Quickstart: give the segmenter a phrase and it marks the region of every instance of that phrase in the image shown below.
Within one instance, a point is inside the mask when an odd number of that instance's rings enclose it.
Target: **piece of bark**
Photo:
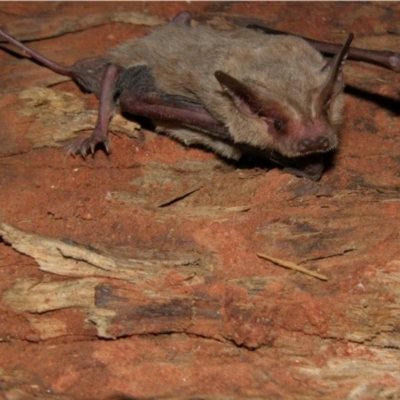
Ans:
[[[278,302],[269,302],[268,286],[277,284],[277,279],[265,278],[226,281],[210,276],[211,271],[192,259],[164,260],[133,260],[118,254],[106,254],[98,250],[21,231],[3,223],[0,228],[0,236],[17,250],[34,258],[42,270],[76,279],[66,281],[42,282],[29,278],[20,281],[4,293],[3,300],[10,308],[19,312],[40,313],[68,308],[83,308],[87,314],[87,318],[95,324],[98,336],[111,339],[139,334],[160,334],[168,332],[186,333],[218,340],[227,340],[249,348],[257,348],[264,345],[272,345],[281,331],[293,329],[288,315],[297,314],[296,328],[304,334],[357,342],[368,341],[378,346],[388,346],[400,348],[400,338],[397,332],[400,327],[397,315],[400,311],[400,278],[395,274],[381,274],[379,280],[369,285],[369,289],[361,299],[358,295],[348,296],[344,315],[339,293],[326,298],[304,292],[299,288],[294,288],[290,282],[280,281],[286,288]],[[159,286],[157,290],[143,289],[151,282],[161,282],[171,271],[179,275],[178,284],[172,288]],[[219,287],[219,296],[213,295],[215,287]],[[205,283],[211,279],[214,285]]]
[[[141,258],[133,258],[132,254],[124,254],[124,252],[118,252],[118,248],[114,248],[114,254],[103,252],[93,247],[88,247],[75,243],[68,239],[64,240],[49,238],[19,230],[7,224],[0,224],[0,236],[18,251],[34,258],[38,262],[40,270],[60,275],[72,277],[106,277],[119,279],[132,282],[138,282],[167,273],[169,268],[183,272],[188,278],[196,271],[196,267],[199,261],[197,256],[186,252],[174,254],[161,254],[157,256],[156,252],[147,252],[147,258],[145,253],[141,252]]]
[[[86,109],[81,98],[70,93],[56,91],[51,89],[38,87],[32,87],[21,91],[4,91],[0,93],[0,157],[28,152],[33,149],[44,147],[60,147],[76,138],[79,133],[86,132],[88,136],[94,128],[97,117],[97,110]],[[137,137],[140,126],[133,122],[127,120],[117,114],[111,121],[109,132],[123,133],[133,138]]]

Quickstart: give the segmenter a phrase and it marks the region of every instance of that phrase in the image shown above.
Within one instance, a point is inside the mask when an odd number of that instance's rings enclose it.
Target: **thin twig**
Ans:
[[[325,281],[329,279],[324,275],[318,273],[305,268],[292,262],[279,259],[275,258],[271,256],[260,253],[256,253],[258,257],[268,260],[274,263],[274,264],[288,268],[314,277]]]

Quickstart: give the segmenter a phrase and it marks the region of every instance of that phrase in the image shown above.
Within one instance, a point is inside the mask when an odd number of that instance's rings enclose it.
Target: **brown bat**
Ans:
[[[60,74],[70,76],[84,89],[95,94],[100,100],[97,124],[90,138],[80,139],[70,147],[70,153],[84,156],[89,152],[94,153],[96,146],[101,143],[109,153],[108,125],[117,103],[123,112],[150,118],[155,125],[156,129],[188,145],[202,145],[227,158],[237,160],[244,154],[254,154],[281,164],[291,173],[316,180],[320,178],[324,168],[322,155],[336,148],[338,143],[338,133],[342,120],[343,96],[343,68],[354,35],[349,35],[343,46],[334,49],[334,57],[327,61],[315,47],[321,42],[310,43],[299,37],[288,35],[266,35],[255,30],[240,28],[234,31],[218,31],[206,26],[191,27],[191,15],[187,12],[181,12],[167,25],[154,30],[146,36],[130,41],[111,50],[104,57],[80,60],[71,67],[64,67],[35,52],[0,29],[0,36],[24,51],[41,64]],[[368,62],[368,51],[362,49],[359,58]]]

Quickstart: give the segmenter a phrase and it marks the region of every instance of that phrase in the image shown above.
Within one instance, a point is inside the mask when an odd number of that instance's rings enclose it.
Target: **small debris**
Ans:
[[[159,202],[156,207],[160,208],[169,206],[185,198],[201,189],[203,187],[202,185],[194,188],[191,188],[182,193],[183,192],[181,192]]]
[[[314,277],[325,281],[329,279],[327,277],[323,275],[305,268],[292,262],[279,259],[275,258],[271,256],[260,253],[256,253],[258,257],[268,260],[274,263],[274,264],[288,268]]]

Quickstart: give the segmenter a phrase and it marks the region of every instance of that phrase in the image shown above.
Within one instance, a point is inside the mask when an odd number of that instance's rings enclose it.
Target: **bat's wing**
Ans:
[[[384,50],[370,50],[352,47],[348,51],[348,59],[358,61],[362,61],[368,63],[375,64],[394,71],[400,73],[400,53]],[[309,43],[320,52],[331,55],[337,54],[342,49],[342,45],[325,42],[312,39],[306,37],[272,29],[259,23],[257,24],[248,24],[247,27],[251,29],[263,32],[267,34],[282,35],[291,35],[301,37]]]
[[[139,94],[132,92],[126,92],[121,95],[120,100],[121,111],[128,113],[146,117],[152,120],[163,121],[176,124],[177,126],[191,128],[200,131],[206,132],[213,136],[219,137],[223,139],[230,139],[228,130],[222,123],[217,120],[204,108],[202,104],[194,102],[193,100],[182,96],[176,96],[158,92],[151,92]]]

